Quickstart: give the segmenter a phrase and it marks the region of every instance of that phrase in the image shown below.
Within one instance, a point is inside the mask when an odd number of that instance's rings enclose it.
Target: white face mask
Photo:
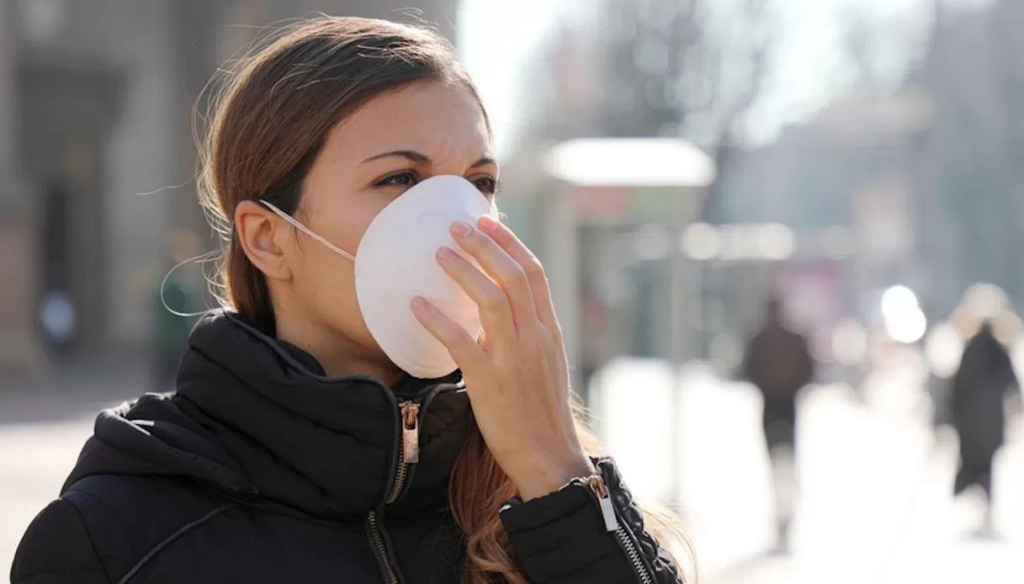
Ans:
[[[371,222],[362,238],[354,255],[338,247],[268,202],[260,202],[294,226],[340,255],[354,261],[356,294],[360,310],[371,334],[391,361],[414,377],[431,379],[445,376],[458,369],[447,349],[422,326],[411,311],[410,304],[413,296],[423,296],[476,338],[481,330],[478,307],[459,285],[444,272],[434,259],[438,247],[446,246],[456,251],[479,269],[479,265],[454,242],[449,231],[452,222],[459,220],[474,226],[480,217],[495,213],[491,203],[469,180],[453,175],[443,175],[427,179],[410,188],[384,208]]]

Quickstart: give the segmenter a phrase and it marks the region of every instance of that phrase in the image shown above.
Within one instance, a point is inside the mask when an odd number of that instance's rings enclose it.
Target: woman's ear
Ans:
[[[234,223],[236,234],[247,257],[267,278],[280,281],[290,280],[292,275],[286,250],[291,243],[292,231],[286,223],[256,201],[246,200],[237,205],[234,215]]]

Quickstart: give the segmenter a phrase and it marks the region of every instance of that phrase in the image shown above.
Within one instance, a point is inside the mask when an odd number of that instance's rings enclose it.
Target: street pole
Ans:
[[[671,504],[678,504],[681,494],[682,448],[679,427],[682,398],[681,394],[682,366],[685,356],[686,347],[685,336],[688,294],[686,294],[685,277],[686,266],[680,243],[680,229],[675,214],[669,226],[670,237],[669,256],[670,281],[668,316],[670,322],[669,359],[672,372],[672,384],[670,388],[670,446],[671,470],[669,495]]]

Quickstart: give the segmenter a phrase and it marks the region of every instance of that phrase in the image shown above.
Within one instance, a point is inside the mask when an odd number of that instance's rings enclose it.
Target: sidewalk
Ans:
[[[681,497],[677,500],[697,553],[701,583],[710,584],[959,584],[1014,584],[1024,582],[1024,441],[1017,434],[1000,453],[995,467],[996,523],[1005,537],[991,542],[970,537],[981,512],[975,501],[953,499],[952,488],[958,455],[955,436],[937,435],[910,398],[921,389],[904,377],[888,375],[878,379],[880,394],[869,403],[861,402],[848,387],[819,385],[802,398],[798,415],[799,488],[792,553],[785,557],[772,556],[774,500],[760,417],[760,397],[753,388],[698,374],[679,381],[682,396],[676,419],[665,408],[670,390],[639,371],[625,372],[616,387],[609,387],[600,411],[606,444],[638,499],[663,499],[668,490],[672,438],[679,440]]]
[[[55,366],[50,370],[31,375],[0,376],[0,425],[34,423],[63,420],[94,414],[102,407],[138,396],[150,390],[147,355],[140,351],[136,353],[111,353],[87,356]]]
[[[150,390],[146,359],[141,353],[135,356],[123,353],[82,358],[50,371],[32,376],[0,377],[0,581],[6,581],[17,544],[32,518],[59,494],[60,487],[72,467],[85,440],[91,435],[93,422],[99,410],[138,396]]]
[[[1007,537],[1004,541],[981,541],[968,537],[972,512],[953,500],[951,490],[956,461],[955,441],[936,440],[929,427],[910,417],[867,408],[841,391],[821,388],[804,399],[800,415],[801,503],[797,513],[793,555],[783,558],[765,556],[771,544],[772,502],[769,471],[760,430],[759,402],[753,389],[708,378],[688,380],[677,427],[673,428],[664,404],[665,392],[635,376],[605,397],[606,443],[637,496],[663,493],[671,435],[682,441],[682,507],[700,559],[701,581],[707,584],[896,584],[976,582],[980,584],[1024,583],[1024,440],[1010,441],[996,462],[997,520]],[[119,359],[117,368],[98,362],[30,383],[0,383],[0,468],[0,582],[5,576],[21,535],[33,516],[56,496],[91,428],[97,410],[148,390],[141,360]]]

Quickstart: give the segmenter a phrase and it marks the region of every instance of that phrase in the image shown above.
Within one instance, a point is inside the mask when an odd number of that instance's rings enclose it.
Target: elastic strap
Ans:
[[[314,232],[294,218],[281,210],[269,202],[261,199],[259,202],[296,228],[312,238],[318,241],[336,253],[354,262],[355,256],[344,250],[338,247],[320,235]]]

